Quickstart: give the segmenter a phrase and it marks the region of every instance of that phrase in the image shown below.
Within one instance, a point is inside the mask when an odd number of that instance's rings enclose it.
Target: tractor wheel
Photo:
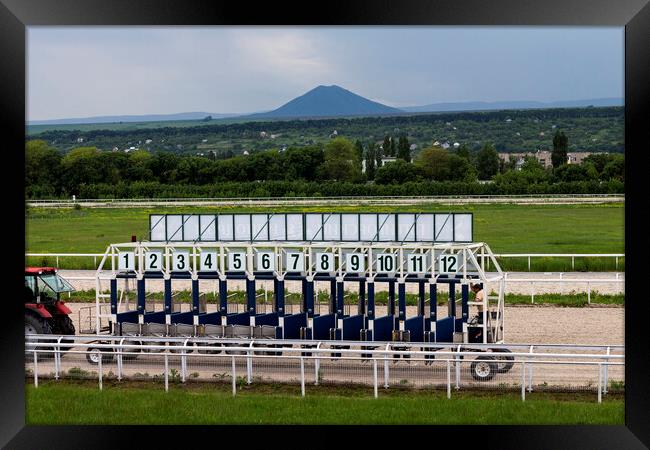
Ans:
[[[113,351],[106,349],[102,349],[90,347],[87,349],[86,358],[90,364],[97,365],[99,364],[100,356],[100,352],[101,354],[102,363],[107,363],[112,361],[114,357]]]
[[[497,360],[497,373],[506,373],[511,370],[514,365],[514,357],[505,355],[503,356],[495,356],[494,359]],[[493,348],[492,351],[494,353],[511,353],[511,351],[507,349],[501,349]]]
[[[54,319],[54,325],[53,330],[56,334],[69,335],[76,335],[76,330],[72,320],[71,320],[69,316],[56,316]]]
[[[33,314],[25,314],[25,334],[52,334],[52,328],[49,322],[46,320]]]
[[[30,334],[52,334],[52,330],[49,322],[46,320],[40,317],[30,313],[25,313],[25,335]],[[43,353],[39,352],[37,357],[45,359],[54,357],[54,353]],[[26,350],[25,355],[29,356],[33,355],[33,351]]]
[[[492,379],[495,375],[497,371],[497,364],[494,362],[490,362],[495,359],[490,356],[481,356],[472,362],[470,369],[472,377],[478,381],[488,381]]]
[[[57,316],[52,320],[54,321],[53,332],[54,334],[71,335],[76,335],[76,330],[72,321],[69,316]],[[60,347],[61,351],[67,351],[72,347],[63,345]],[[75,341],[68,339],[62,339],[60,343],[71,343]]]

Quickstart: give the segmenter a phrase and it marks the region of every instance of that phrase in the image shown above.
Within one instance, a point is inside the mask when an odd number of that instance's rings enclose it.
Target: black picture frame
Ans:
[[[644,292],[642,228],[645,224],[643,173],[648,152],[646,131],[650,84],[650,53],[647,47],[650,34],[650,7],[647,0],[548,0],[540,3],[527,0],[405,0],[399,1],[361,0],[345,2],[282,4],[275,2],[248,3],[198,0],[0,0],[0,96],[3,106],[0,110],[0,121],[4,126],[4,152],[21,155],[25,137],[26,26],[37,25],[420,25],[498,25],[625,26],[625,143],[630,152],[626,166],[625,242],[627,278],[630,282],[626,287],[625,325],[626,363],[625,426],[501,427],[424,427],[395,434],[381,426],[368,432],[356,427],[347,430],[346,444],[354,437],[368,446],[383,441],[388,433],[394,438],[410,439],[414,431],[422,432],[427,442],[441,444],[446,437],[465,445],[507,448],[643,448],[650,445],[650,410],[647,318],[649,300]],[[6,319],[3,323],[0,356],[4,370],[0,389],[3,406],[0,424],[0,444],[10,448],[120,448],[151,444],[153,439],[168,439],[175,435],[188,440],[220,441],[225,445],[227,437],[208,428],[193,428],[191,433],[171,427],[125,429],[121,427],[61,427],[25,426],[23,329],[20,321],[22,306],[8,297],[2,306]],[[24,184],[24,172],[15,168],[4,173],[5,202],[12,210],[16,235],[24,233],[25,197],[17,187]],[[23,272],[24,248],[20,239],[12,239],[12,249],[5,252],[12,276]],[[298,445],[288,429],[281,433],[245,432],[245,442],[271,440],[279,443],[283,436]],[[307,439],[315,443],[325,430],[303,428]],[[13,298],[19,298],[20,280],[11,281]],[[332,445],[343,438],[327,433],[327,442]],[[17,157],[12,167],[24,167],[22,157]]]

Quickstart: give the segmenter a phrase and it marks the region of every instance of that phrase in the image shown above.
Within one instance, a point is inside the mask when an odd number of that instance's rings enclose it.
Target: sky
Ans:
[[[338,85],[367,98],[393,107],[422,105],[442,102],[531,100],[536,101],[572,100],[624,96],[624,27],[451,27],[433,26],[385,27],[55,27],[33,26],[27,29],[27,120],[39,120],[115,115],[164,114],[197,111],[215,113],[247,113],[271,110],[319,85]]]

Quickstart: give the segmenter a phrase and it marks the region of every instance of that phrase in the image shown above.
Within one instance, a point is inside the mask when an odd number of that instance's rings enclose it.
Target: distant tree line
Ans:
[[[262,196],[415,195],[564,193],[607,193],[624,192],[624,156],[620,154],[594,154],[579,165],[562,163],[548,171],[533,158],[527,160],[519,170],[499,158],[494,145],[486,143],[478,152],[462,146],[450,151],[436,145],[429,146],[411,158],[409,140],[405,134],[395,138],[386,135],[383,144],[354,142],[342,137],[332,139],[326,144],[261,152],[224,159],[179,155],[167,152],[151,152],[140,150],[127,153],[98,150],[94,147],[77,147],[64,155],[40,139],[26,142],[25,167],[26,197],[31,198],[57,198],[75,195],[80,198],[123,197]],[[566,143],[559,134],[558,151],[562,151]],[[383,164],[384,159],[394,155],[397,161]]]
[[[475,112],[433,113],[376,117],[343,118],[225,123],[217,120],[196,121],[194,125],[185,126],[135,127],[127,129],[110,129],[110,123],[99,129],[60,129],[38,132],[40,126],[29,126],[29,139],[41,139],[61,151],[68,151],[82,144],[108,150],[117,147],[121,150],[131,147],[187,154],[206,153],[210,148],[219,155],[242,154],[244,150],[251,151],[294,146],[304,146],[327,142],[333,130],[353,141],[374,139],[378,145],[387,134],[394,135],[395,140],[390,142],[391,147],[383,147],[395,157],[400,150],[399,139],[404,134],[420,148],[424,148],[433,141],[465,143],[471,149],[477,151],[487,142],[493,142],[498,152],[533,151],[551,145],[550,138],[556,128],[570,131],[571,151],[597,151],[624,152],[624,111],[622,107],[572,108]]]

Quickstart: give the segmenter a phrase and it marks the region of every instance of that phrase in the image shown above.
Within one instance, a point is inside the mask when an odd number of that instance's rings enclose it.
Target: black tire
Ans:
[[[491,380],[497,372],[497,363],[493,362],[494,358],[490,356],[481,356],[472,362],[470,369],[472,377],[477,381],[481,381],[482,382]]]
[[[55,316],[53,319],[53,331],[55,334],[70,335],[76,335],[76,330],[74,324],[70,317],[65,315]]]
[[[52,334],[52,329],[50,323],[45,319],[41,317],[31,313],[25,313],[25,335],[30,334]],[[37,358],[44,359],[54,358],[54,353],[44,353],[38,352]],[[33,356],[33,351],[28,351],[26,345],[26,349],[25,356]]]
[[[505,355],[502,356],[500,355],[493,358],[497,361],[497,373],[506,373],[511,370],[514,365],[514,357]],[[494,353],[511,353],[511,351],[507,349],[494,348],[490,350]]]
[[[51,325],[47,320],[35,315],[36,314],[26,313],[25,316],[25,334],[53,334]]]
[[[93,365],[98,365],[100,352],[102,356],[102,363],[104,364],[112,361],[114,357],[113,351],[109,349],[101,349],[92,347],[88,347],[86,355],[86,358],[89,363]]]
[[[55,316],[53,319],[53,334],[72,335],[76,335],[76,330],[72,321],[69,316]],[[59,348],[63,351],[67,351],[72,347],[63,345]],[[62,339],[60,343],[71,343],[75,341],[67,339]]]

